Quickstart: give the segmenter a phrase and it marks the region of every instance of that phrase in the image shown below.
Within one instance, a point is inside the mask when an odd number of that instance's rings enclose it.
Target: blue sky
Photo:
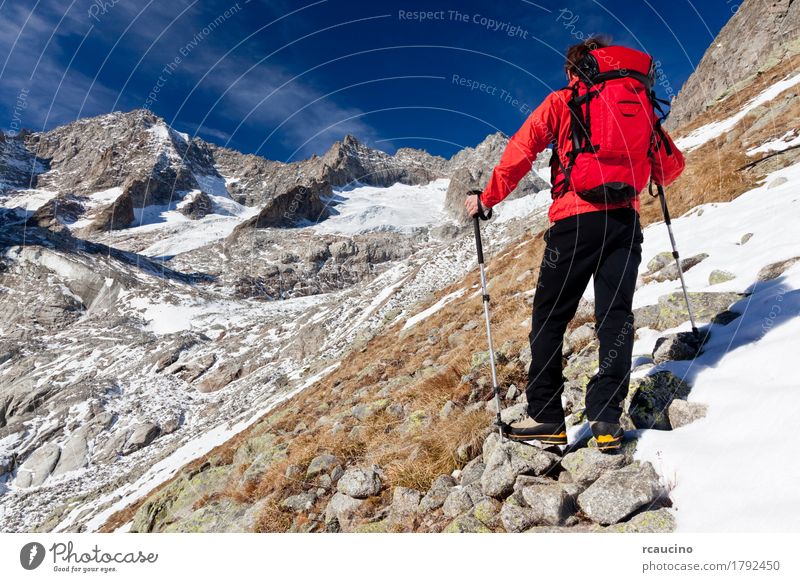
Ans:
[[[418,147],[446,157],[498,130],[510,135],[548,92],[563,85],[563,50],[585,35],[605,31],[617,41],[649,52],[661,63],[665,78],[659,95],[676,94],[736,5],[730,0],[559,1],[497,0],[493,2],[290,0],[38,0],[0,0],[0,126],[9,131],[23,126],[38,131],[88,116],[147,107],[178,129],[222,145],[284,161],[323,152],[337,139],[350,132],[367,144],[392,152],[399,147]]]

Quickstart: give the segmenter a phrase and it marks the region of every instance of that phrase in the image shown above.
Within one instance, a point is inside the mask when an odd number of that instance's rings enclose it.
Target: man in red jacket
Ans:
[[[650,96],[652,61],[648,55],[621,46],[609,46],[602,38],[594,38],[568,48],[565,66],[569,86],[551,93],[512,137],[483,192],[467,197],[466,210],[472,216],[503,201],[529,170],[537,155],[552,143],[551,179],[553,201],[548,212],[552,224],[544,236],[546,244],[534,299],[530,340],[532,358],[527,382],[528,417],[505,428],[507,437],[518,440],[536,439],[545,444],[567,444],[565,422],[561,399],[565,380],[562,374],[562,339],[591,277],[594,283],[596,333],[599,340],[599,369],[586,388],[586,414],[599,448],[609,453],[619,449],[623,433],[619,420],[628,389],[634,336],[632,302],[641,256],[642,231],[639,225],[639,193],[649,179],[664,186],[675,180],[685,167],[683,157],[658,122]]]

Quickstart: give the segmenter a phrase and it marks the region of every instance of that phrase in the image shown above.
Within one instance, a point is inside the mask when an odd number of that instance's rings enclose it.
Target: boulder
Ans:
[[[389,509],[388,523],[395,527],[413,528],[416,515],[419,511],[419,507],[422,496],[421,492],[416,490],[404,487],[395,487],[393,492],[392,503]]]
[[[216,391],[221,389],[237,379],[241,378],[243,371],[242,365],[235,360],[232,360],[221,364],[209,371],[203,374],[196,386],[197,390],[202,393],[207,393]]]
[[[53,443],[47,443],[34,451],[17,470],[17,475],[13,485],[22,488],[33,487],[41,485],[50,475],[56,466],[61,454],[61,450],[59,446]]]
[[[656,254],[647,264],[648,272],[651,273],[657,272],[667,266],[673,260],[672,253],[667,251]]]
[[[365,503],[364,500],[354,498],[340,492],[336,492],[331,498],[325,510],[325,523],[330,524],[335,521],[338,522],[339,526],[343,531],[347,531],[353,527],[357,520],[357,512],[361,506]]]
[[[584,491],[578,497],[578,505],[585,515],[596,523],[607,525],[619,522],[635,511],[657,500],[664,491],[656,472],[650,463],[637,461],[625,467],[604,473]]]
[[[195,220],[202,218],[213,211],[214,205],[208,194],[200,190],[196,190],[183,198],[176,208],[183,215],[190,219]]]
[[[561,465],[571,477],[574,483],[578,484],[581,489],[585,489],[606,472],[618,469],[627,464],[624,455],[608,455],[595,448],[580,448],[564,456],[561,461]]]
[[[461,473],[460,480],[460,485],[467,485],[479,481],[485,469],[485,464],[481,457],[477,457],[469,462],[463,469]]]
[[[363,421],[370,417],[376,413],[386,409],[389,404],[389,400],[384,398],[369,403],[356,405],[351,409],[351,414],[360,421]]]
[[[702,338],[698,339],[690,332],[681,332],[660,337],[656,342],[652,356],[653,360],[656,364],[672,360],[688,360],[693,359],[699,355],[702,345]]]
[[[347,469],[337,483],[337,489],[339,492],[354,498],[362,499],[379,494],[382,487],[382,480],[379,472],[379,468],[375,465],[363,468],[359,467]]]
[[[519,403],[501,410],[501,418],[502,422],[509,424],[519,421],[527,417],[527,403]]]
[[[490,529],[475,517],[467,514],[468,515],[462,515],[456,518],[444,529],[444,533],[491,533]]]
[[[676,521],[672,512],[666,508],[660,508],[660,509],[642,512],[635,515],[628,521],[604,527],[596,528],[600,531],[608,533],[670,533],[675,531],[676,527]]]
[[[452,490],[456,485],[455,481],[451,475],[439,475],[433,482],[430,489],[420,501],[419,508],[420,512],[430,512],[442,507],[442,506]]]
[[[645,278],[644,282],[655,281],[662,282],[672,280],[676,280],[680,277],[677,266],[673,260],[658,271],[648,277]],[[689,270],[710,256],[704,252],[681,260],[681,269],[685,272]]]
[[[194,514],[196,506],[201,499],[207,499],[224,490],[228,485],[231,470],[229,466],[212,467],[209,463],[196,470],[185,470],[172,481],[147,498],[133,516],[131,531],[143,533],[164,531],[173,524],[177,524]]]
[[[710,285],[714,285],[723,283],[734,279],[736,275],[728,271],[723,270],[715,269],[709,275],[708,281]]]
[[[314,458],[310,462],[306,471],[306,478],[311,479],[322,473],[327,473],[335,467],[340,464],[339,459],[335,456],[331,454],[321,454]]]
[[[255,526],[256,516],[259,505],[250,503],[241,503],[230,499],[222,498],[210,500],[185,518],[165,526],[162,531],[166,533],[193,533],[197,532],[238,533],[251,532]]]
[[[689,297],[697,321],[710,321],[718,314],[727,310],[731,304],[741,299],[742,295],[731,292],[690,292]],[[658,303],[659,315],[658,320],[654,329],[663,330],[675,327],[689,320],[688,313],[684,297],[682,291],[678,291],[659,297]]]
[[[526,504],[532,511],[533,520],[529,526],[534,525],[561,525],[575,511],[573,500],[563,485],[557,482],[549,484],[534,484],[524,487],[521,492]]]
[[[630,388],[625,408],[634,426],[640,429],[647,429],[670,430],[671,426],[667,413],[669,407],[674,399],[686,399],[691,389],[689,385],[669,371],[661,371],[633,381]]]
[[[579,352],[590,343],[595,340],[595,325],[592,323],[585,323],[569,333],[567,339],[572,352]]]
[[[444,503],[442,509],[445,516],[454,517],[470,510],[473,506],[484,498],[480,485],[476,482],[465,486],[456,486],[450,492]]]
[[[122,449],[122,455],[128,455],[152,443],[157,438],[160,433],[160,428],[157,424],[150,422],[145,422],[135,425],[124,446]]]
[[[633,310],[634,320],[634,328],[637,329],[643,328],[658,329],[658,323],[660,312],[658,305],[648,305],[637,308]]]
[[[676,399],[672,401],[668,409],[668,416],[671,427],[674,429],[687,425],[706,416],[708,408],[707,404]]]
[[[517,476],[524,474],[541,475],[550,470],[558,461],[558,456],[535,446],[511,441],[507,441],[495,447],[486,461],[486,466],[481,479],[481,487],[484,494],[491,497],[501,498],[506,496],[512,492]]]
[[[757,277],[758,281],[767,281],[775,279],[783,274],[787,270],[800,260],[800,257],[795,257],[780,261],[769,264],[759,270]]]
[[[476,503],[474,508],[472,510],[472,515],[482,523],[490,528],[497,528],[501,523],[499,514],[502,506],[500,502],[491,498],[485,497]]]
[[[313,492],[306,492],[290,496],[285,499],[280,503],[280,507],[286,510],[296,513],[307,512],[313,507],[317,499],[317,495]]]
[[[54,476],[73,471],[86,466],[88,462],[89,449],[85,431],[80,429],[73,434],[69,438],[64,444],[57,464],[52,473]]]

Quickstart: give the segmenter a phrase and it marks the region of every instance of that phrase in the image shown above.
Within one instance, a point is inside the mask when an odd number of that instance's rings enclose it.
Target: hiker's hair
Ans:
[[[591,51],[598,48],[603,48],[609,46],[612,41],[611,37],[607,35],[595,35],[578,44],[571,45],[567,50],[565,56],[564,70],[567,75],[572,74],[577,74],[577,64]]]

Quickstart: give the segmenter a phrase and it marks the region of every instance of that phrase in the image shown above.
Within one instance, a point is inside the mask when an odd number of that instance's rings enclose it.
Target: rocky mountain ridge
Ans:
[[[749,84],[754,78],[783,60],[800,53],[800,3],[795,0],[776,0],[765,2],[758,0],[745,0],[732,6],[734,13],[710,45],[693,73],[680,89],[673,103],[668,123],[669,129],[674,129],[698,119],[710,109]]]

